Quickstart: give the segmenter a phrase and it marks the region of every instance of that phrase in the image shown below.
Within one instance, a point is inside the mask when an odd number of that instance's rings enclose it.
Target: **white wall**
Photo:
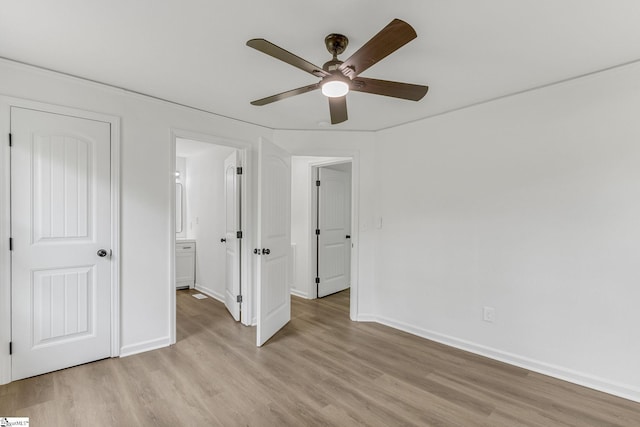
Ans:
[[[308,252],[309,243],[310,193],[309,189],[311,177],[309,163],[314,161],[316,157],[300,156],[293,156],[291,160],[292,177],[291,200],[291,234],[293,269],[291,288],[291,293],[297,296],[305,298],[314,298],[310,292],[309,275],[311,266]]]
[[[213,145],[203,152],[187,158],[187,237],[196,240],[196,288],[201,290],[224,302],[226,257],[225,244],[220,242],[221,238],[225,237],[226,223],[224,169],[224,161],[236,149]]]
[[[173,171],[175,153],[172,146],[171,129],[181,129],[246,142],[255,145],[260,137],[274,138],[271,130],[111,88],[0,59],[0,94],[115,115],[121,117],[121,284],[121,353],[128,354],[169,344],[171,335],[170,272],[171,225],[174,219],[170,212],[175,201],[172,197],[172,188],[175,182]],[[1,149],[0,165],[6,163],[7,149]],[[9,284],[3,280],[0,286],[3,296]],[[8,128],[8,117],[2,117],[2,129]],[[2,342],[9,342],[3,327]],[[7,223],[1,229],[5,236]],[[3,250],[4,263],[8,252]]]
[[[517,364],[640,400],[640,309],[640,119],[640,63],[377,133],[376,202],[384,223],[377,239],[375,309],[379,321]],[[495,323],[482,322],[482,306],[495,307]]]

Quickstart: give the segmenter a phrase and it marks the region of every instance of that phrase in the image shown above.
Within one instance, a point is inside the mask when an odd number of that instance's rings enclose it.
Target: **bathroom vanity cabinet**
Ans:
[[[195,240],[184,239],[176,240],[176,258],[175,262],[176,278],[176,289],[195,288],[195,274],[196,252],[196,244]]]

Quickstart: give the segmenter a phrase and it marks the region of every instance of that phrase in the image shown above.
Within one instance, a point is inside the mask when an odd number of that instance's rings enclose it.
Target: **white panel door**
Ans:
[[[11,129],[13,140],[11,151],[12,236],[13,240],[12,265],[12,379],[16,380],[104,358],[110,356],[111,285],[110,244],[111,240],[110,123],[11,107]]]
[[[319,177],[320,183],[318,201],[319,206],[318,213],[318,227],[320,231],[318,238],[318,276],[320,280],[318,287],[318,297],[323,297],[347,289],[350,285],[350,260],[351,246],[349,237],[351,220],[350,210],[351,206],[350,187],[350,176],[347,172],[323,168],[319,168]]]
[[[225,161],[225,200],[226,222],[225,240],[226,250],[225,279],[225,304],[228,310],[236,321],[240,320],[240,303],[237,302],[237,296],[240,295],[240,239],[237,238],[237,233],[240,229],[240,202],[237,169],[239,162],[238,158],[239,154],[236,150]]]
[[[259,150],[258,226],[258,249],[261,253],[258,258],[257,317],[257,345],[261,346],[288,322],[291,316],[291,307],[289,283],[290,244],[290,219],[291,177],[290,154],[266,140],[261,140]]]

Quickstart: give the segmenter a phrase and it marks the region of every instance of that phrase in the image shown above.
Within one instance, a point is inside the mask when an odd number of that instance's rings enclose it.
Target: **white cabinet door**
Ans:
[[[347,172],[323,168],[319,168],[319,176],[320,184],[318,188],[319,194],[318,225],[320,232],[318,239],[318,276],[320,280],[318,287],[318,297],[323,297],[347,289],[350,285],[350,260],[351,244],[349,240],[351,216],[350,178]]]
[[[260,143],[259,154],[258,224],[259,248],[261,253],[258,257],[257,320],[257,345],[261,346],[290,320],[291,314],[289,282],[290,224],[291,175],[290,156],[286,151],[263,139]]]
[[[11,129],[13,140],[11,151],[12,236],[13,240],[12,265],[12,379],[16,380],[100,359],[110,357],[111,277],[110,245],[111,241],[110,123],[11,107]]]
[[[176,275],[176,288],[194,288],[195,286],[196,245],[195,242],[177,242],[176,247],[175,267]]]
[[[240,164],[238,157],[239,153],[236,151],[226,159],[224,168],[225,172],[224,182],[225,188],[225,202],[226,220],[225,243],[226,247],[225,276],[225,305],[228,310],[236,321],[240,320],[240,304],[237,300],[237,296],[240,295],[240,239],[237,238],[237,233],[240,229],[240,199],[239,194],[237,168]]]

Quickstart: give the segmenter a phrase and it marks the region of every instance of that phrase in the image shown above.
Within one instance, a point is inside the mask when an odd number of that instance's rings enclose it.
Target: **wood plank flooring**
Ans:
[[[640,426],[640,404],[581,387],[422,339],[378,324],[351,322],[348,317],[349,297],[348,291],[314,301],[292,298],[292,322],[262,348],[255,348],[255,329],[234,323],[222,304],[212,299],[199,300],[191,296],[194,291],[178,291],[177,303],[178,341],[175,346],[119,359],[108,359],[0,386],[0,416],[29,416],[32,426],[446,426],[598,426]]]

